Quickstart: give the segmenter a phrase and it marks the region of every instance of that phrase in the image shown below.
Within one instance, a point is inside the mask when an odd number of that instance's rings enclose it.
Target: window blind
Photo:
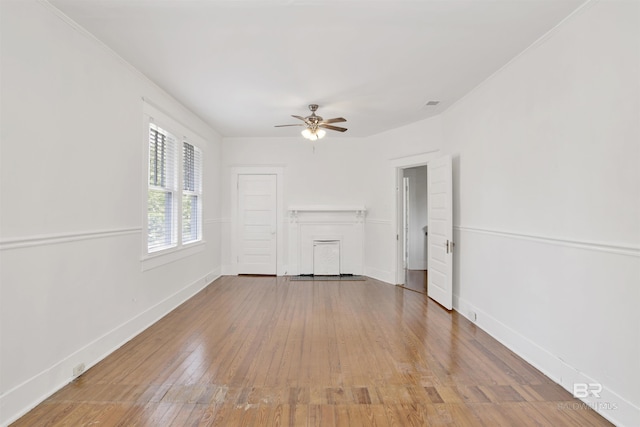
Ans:
[[[149,128],[149,185],[147,210],[148,224],[148,236],[147,243],[149,252],[175,246],[177,242],[176,200],[177,182],[177,146],[175,137],[163,129],[155,125],[151,124]]]
[[[183,146],[183,184],[182,207],[182,239],[184,243],[200,240],[201,236],[201,226],[202,222],[201,215],[201,191],[202,185],[201,162],[201,154],[198,148],[184,141]]]

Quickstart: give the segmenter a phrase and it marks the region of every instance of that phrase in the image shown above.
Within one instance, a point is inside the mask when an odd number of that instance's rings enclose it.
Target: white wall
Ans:
[[[226,273],[232,272],[231,257],[231,205],[232,167],[245,166],[278,166],[284,169],[283,208],[281,226],[285,232],[282,241],[283,246],[284,266],[288,263],[288,221],[286,209],[290,206],[321,205],[366,205],[365,191],[366,183],[364,173],[367,168],[366,158],[368,150],[364,140],[348,138],[333,138],[329,135],[322,140],[314,143],[306,140],[299,136],[292,138],[225,138],[223,143],[222,192],[224,210],[223,235],[223,266]]]
[[[601,383],[605,387],[601,399],[589,399],[605,416],[621,425],[635,426],[640,423],[640,258],[640,3],[629,1],[603,1],[589,4],[442,115],[446,150],[454,156],[454,217],[456,246],[454,283],[455,307],[463,314],[477,313],[477,323],[571,391],[575,382]]]
[[[0,251],[2,265],[0,287],[0,425],[7,424],[71,379],[73,367],[81,363],[89,367],[214,279],[220,273],[220,210],[219,193],[220,136],[92,38],[61,18],[46,4],[33,1],[1,1],[1,9],[1,196]],[[209,142],[204,147],[204,238],[207,243],[195,254],[142,273],[141,264],[143,237],[143,200],[146,175],[142,96],[150,100]]]
[[[367,138],[365,143],[368,148],[366,163],[368,167],[364,172],[366,181],[365,196],[368,212],[365,227],[366,244],[365,251],[366,275],[391,283],[397,283],[396,269],[403,267],[397,263],[398,245],[400,241],[396,240],[397,226],[401,219],[396,209],[397,185],[396,178],[399,165],[403,168],[422,164],[421,159],[428,157],[437,157],[443,143],[442,125],[440,115]]]
[[[283,138],[224,138],[223,147],[222,189],[223,205],[223,272],[231,273],[231,224],[230,211],[231,168],[235,166],[278,166],[284,168],[284,210],[293,205],[364,205],[367,210],[365,224],[365,275],[395,284],[396,232],[395,226],[396,216],[396,168],[394,164],[400,159],[438,150],[442,140],[441,122],[439,116],[366,138],[333,138],[330,132],[323,140],[312,143],[299,137]],[[282,227],[287,233],[288,219],[283,215]],[[289,235],[285,235],[283,241],[287,245]],[[284,255],[288,254],[288,247],[284,247]]]

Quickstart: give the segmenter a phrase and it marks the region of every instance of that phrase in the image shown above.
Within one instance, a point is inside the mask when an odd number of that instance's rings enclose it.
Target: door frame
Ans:
[[[394,238],[396,245],[394,261],[394,276],[396,285],[403,285],[405,281],[403,263],[403,255],[404,245],[403,232],[402,228],[404,224],[403,213],[403,190],[402,192],[403,183],[404,169],[420,166],[428,165],[429,161],[434,160],[441,156],[439,149],[438,149],[415,155],[398,158],[391,160],[391,165],[394,169],[395,207],[392,218],[392,229],[395,233]]]
[[[231,187],[230,191],[231,199],[231,271],[232,275],[238,275],[238,196],[238,175],[276,175],[276,271],[278,276],[284,275],[286,270],[283,262],[284,244],[284,232],[283,221],[284,217],[283,188],[284,168],[273,166],[264,167],[260,166],[237,166],[231,168]]]

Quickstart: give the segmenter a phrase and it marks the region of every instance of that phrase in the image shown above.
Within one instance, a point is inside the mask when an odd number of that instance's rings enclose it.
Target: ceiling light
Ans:
[[[317,128],[315,129],[309,128],[305,128],[301,133],[304,138],[314,141],[320,139],[321,139],[326,135],[326,131],[322,129]]]

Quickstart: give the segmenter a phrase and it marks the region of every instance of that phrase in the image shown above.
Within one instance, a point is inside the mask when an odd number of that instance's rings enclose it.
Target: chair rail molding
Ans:
[[[488,235],[512,239],[526,240],[553,245],[603,252],[635,257],[640,257],[640,247],[616,243],[602,242],[598,242],[569,239],[561,237],[552,237],[544,235],[539,235],[520,233],[494,229],[490,229],[467,226],[454,226],[455,231]]]
[[[47,245],[67,243],[85,240],[98,239],[114,237],[135,234],[142,232],[142,227],[126,227],[120,228],[104,230],[104,229],[62,233],[41,235],[36,235],[24,237],[15,237],[4,239],[0,241],[0,250],[6,250]]]

